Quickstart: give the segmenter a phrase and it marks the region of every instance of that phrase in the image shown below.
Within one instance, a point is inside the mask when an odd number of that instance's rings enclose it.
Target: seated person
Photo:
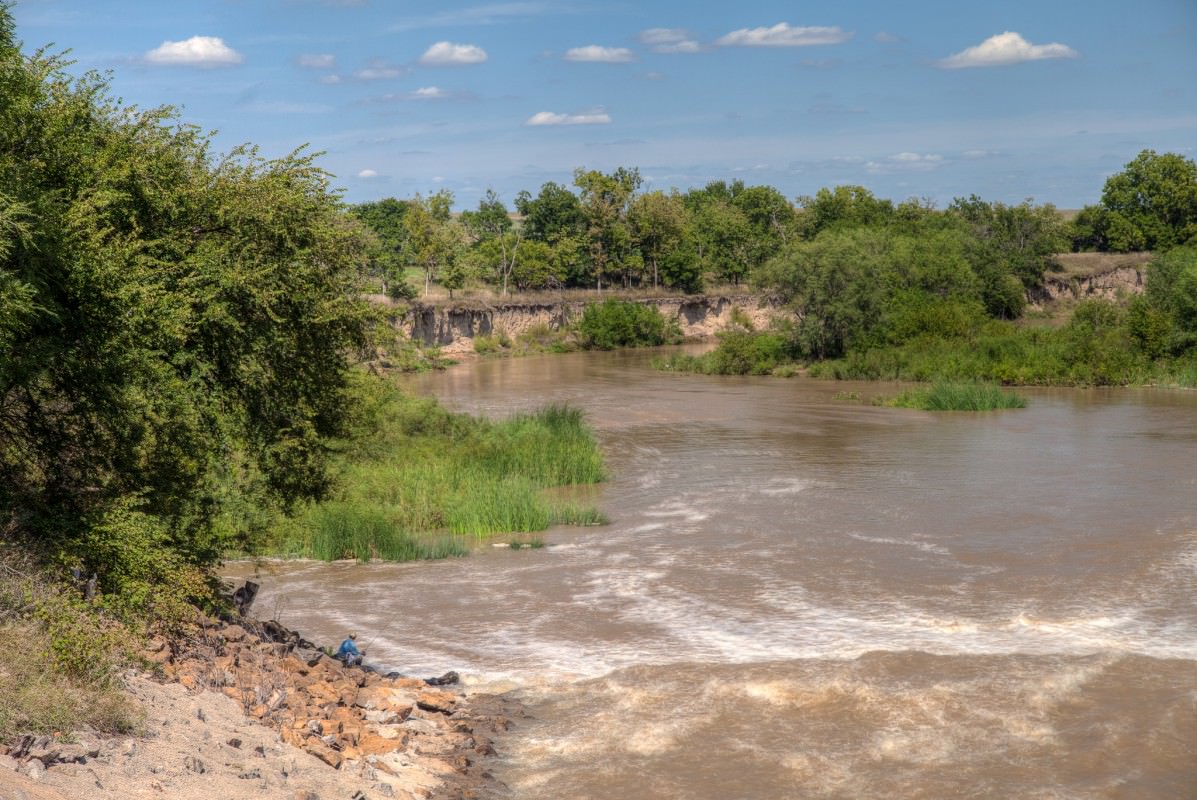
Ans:
[[[335,657],[344,662],[346,666],[360,665],[363,659],[363,655],[355,645],[356,633],[350,633],[348,638],[342,642]]]

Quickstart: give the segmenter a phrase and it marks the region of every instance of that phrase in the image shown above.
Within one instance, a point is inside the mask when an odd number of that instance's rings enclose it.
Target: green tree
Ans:
[[[489,189],[480,200],[478,211],[462,213],[462,223],[474,240],[476,255],[475,261],[480,261],[485,272],[492,272],[497,278],[503,295],[507,295],[509,282],[519,254],[519,248],[522,238],[522,229],[512,233],[513,224],[507,209],[493,190]]]
[[[522,219],[522,225],[526,239],[555,243],[564,238],[583,235],[586,230],[586,216],[578,197],[565,187],[553,182],[544,183],[535,199],[526,191],[522,191],[516,196],[515,206]]]
[[[634,194],[641,184],[641,177],[637,169],[620,167],[610,174],[579,168],[574,172],[574,184],[580,191],[580,201],[586,217],[589,253],[596,287],[601,290],[604,278],[609,271],[618,270],[625,286],[629,279],[628,261],[631,254],[632,236],[627,221],[627,214]]]
[[[1165,250],[1194,241],[1197,236],[1197,163],[1178,154],[1170,153],[1158,154],[1152,150],[1144,150],[1121,171],[1107,179],[1102,194],[1102,206],[1108,213],[1101,233],[1109,250],[1126,251],[1134,249]]]
[[[329,177],[304,152],[267,160],[248,146],[214,159],[208,139],[164,110],[139,111],[110,100],[105,80],[93,74],[71,79],[59,58],[21,55],[7,7],[0,6],[0,339],[0,519],[7,533],[38,542],[61,558],[97,570],[107,590],[128,588],[128,581],[170,580],[170,564],[210,565],[229,547],[248,547],[253,531],[219,524],[232,495],[283,506],[327,492],[330,482],[325,465],[329,440],[342,433],[347,415],[349,358],[366,345],[373,312],[359,299],[371,238],[329,189]],[[92,545],[97,530],[117,541],[146,543],[109,549]]]
[[[798,198],[799,211],[796,222],[799,231],[804,238],[812,239],[824,230],[865,226],[875,227],[885,225],[891,220],[894,210],[892,201],[876,198],[867,188],[856,185],[841,185],[830,189],[820,188],[813,197],[805,196]]]
[[[638,195],[631,203],[628,213],[628,221],[631,227],[634,241],[651,270],[653,288],[660,284],[661,263],[680,246],[686,233],[686,217],[683,201],[678,193],[666,194],[660,191]]]
[[[394,198],[385,198],[378,201],[362,203],[352,207],[351,212],[377,236],[377,247],[372,252],[370,274],[377,276],[383,281],[385,293],[395,299],[410,298],[415,292],[405,278],[405,270],[407,259],[407,236],[403,220],[410,206],[410,201],[401,201]]]
[[[425,297],[429,294],[432,282],[441,280],[442,271],[448,271],[447,277],[452,286],[448,286],[451,296],[453,288],[460,288],[465,276],[457,264],[462,249],[464,232],[459,224],[452,220],[450,212],[453,196],[448,190],[442,190],[425,198],[417,194],[403,219],[410,261],[416,265],[425,273]]]

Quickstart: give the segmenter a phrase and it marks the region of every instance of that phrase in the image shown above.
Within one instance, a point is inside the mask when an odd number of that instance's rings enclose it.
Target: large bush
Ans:
[[[601,349],[605,350],[623,347],[656,346],[678,339],[677,323],[670,324],[655,306],[621,300],[609,299],[601,304],[591,304],[586,307],[577,328],[583,346],[589,349]]]
[[[0,528],[87,572],[96,571],[106,591],[153,583],[175,585],[172,566],[208,565],[245,536],[246,528],[217,524],[233,496],[281,506],[326,492],[325,442],[344,428],[348,358],[365,340],[370,314],[359,297],[359,271],[369,258],[368,240],[328,188],[328,176],[302,153],[268,161],[249,147],[215,158],[207,138],[163,110],[128,109],[109,97],[106,82],[94,74],[72,79],[60,59],[21,55],[7,6],[0,7]]]

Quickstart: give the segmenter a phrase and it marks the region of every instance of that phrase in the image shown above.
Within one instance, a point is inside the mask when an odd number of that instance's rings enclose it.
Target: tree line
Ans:
[[[710,285],[741,285],[761,275],[766,264],[829,231],[863,227],[915,235],[945,236],[961,240],[968,262],[982,285],[986,309],[999,316],[1018,316],[1026,289],[1038,286],[1053,254],[1065,251],[1163,250],[1197,239],[1197,165],[1180,155],[1145,151],[1107,181],[1099,204],[1085,207],[1070,221],[1051,204],[989,202],[975,195],[955,199],[942,211],[923,198],[894,203],[854,184],[825,188],[790,201],[774,187],[716,180],[700,188],[643,191],[639,169],[620,167],[608,173],[578,167],[571,187],[547,181],[536,195],[521,190],[510,209],[492,189],[483,194],[476,208],[453,215],[454,195],[447,190],[403,200],[392,198],[358,204],[350,210],[379,236],[371,270],[394,298],[416,295],[406,279],[409,270],[419,270],[426,293],[434,281],[452,292],[474,282],[488,283],[501,293],[561,288],[654,287],[695,293]]]

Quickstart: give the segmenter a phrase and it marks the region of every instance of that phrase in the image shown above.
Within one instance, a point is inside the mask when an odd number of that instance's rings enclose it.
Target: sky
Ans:
[[[111,94],[139,107],[175,106],[182,120],[214,132],[218,151],[253,142],[270,158],[307,145],[350,203],[452,190],[458,208],[472,208],[489,188],[510,206],[519,190],[537,191],[548,180],[571,186],[574,169],[640,168],[645,190],[700,187],[717,178],[772,185],[792,199],[840,184],[863,185],[882,198],[928,198],[942,207],[959,195],[1017,204],[1027,198],[1071,209],[1099,201],[1104,180],[1145,149],[1197,156],[1197,0],[839,0],[832,2],[649,0],[519,0],[508,2],[326,0],[16,0],[12,10],[25,52],[69,50],[73,71],[111,71]]]

